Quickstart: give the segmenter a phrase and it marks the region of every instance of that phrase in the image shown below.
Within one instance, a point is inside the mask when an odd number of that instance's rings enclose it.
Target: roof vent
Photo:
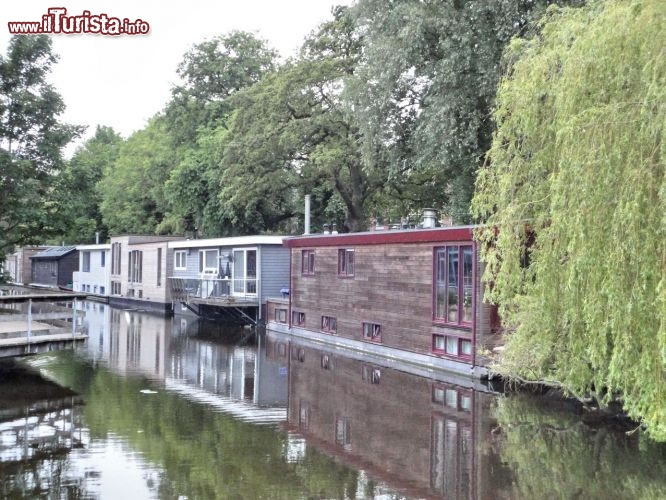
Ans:
[[[428,208],[423,210],[423,217],[422,228],[432,228],[436,227],[437,220],[436,213],[435,209]]]

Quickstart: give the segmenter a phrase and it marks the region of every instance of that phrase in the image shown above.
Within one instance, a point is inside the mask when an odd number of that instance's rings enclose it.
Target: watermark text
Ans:
[[[148,22],[138,19],[131,21],[127,18],[112,17],[105,14],[93,14],[85,9],[81,15],[67,15],[67,9],[63,7],[53,7],[48,9],[47,14],[42,15],[41,21],[23,21],[7,22],[10,34],[95,34],[112,36],[129,35],[147,35],[151,29]]]

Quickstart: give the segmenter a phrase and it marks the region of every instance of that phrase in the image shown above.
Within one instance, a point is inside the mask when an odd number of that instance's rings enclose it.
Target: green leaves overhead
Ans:
[[[557,380],[577,395],[593,394],[605,402],[619,395],[632,417],[643,420],[654,437],[666,440],[666,246],[666,192],[664,151],[666,128],[666,4],[658,0],[595,2],[581,10],[551,8],[541,24],[539,37],[514,42],[508,55],[509,71],[498,92],[497,131],[490,153],[491,165],[480,172],[473,206],[477,216],[487,218],[489,230],[479,236],[490,243],[484,256],[488,264],[487,279],[493,282],[492,298],[500,303],[507,326],[513,327],[499,370],[527,378]]]
[[[52,52],[51,40],[46,36],[18,36],[11,39],[7,55],[0,58],[0,193],[0,254],[17,244],[35,243],[55,232],[54,218],[57,208],[54,198],[53,185],[62,166],[62,149],[81,129],[58,122],[58,115],[64,111],[64,105],[59,95],[46,81],[56,57]]]

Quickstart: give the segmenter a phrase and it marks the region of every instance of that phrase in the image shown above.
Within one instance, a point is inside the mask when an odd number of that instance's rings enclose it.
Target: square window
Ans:
[[[335,317],[325,316],[321,316],[321,330],[325,332],[332,333],[337,333],[337,321]]]
[[[460,355],[463,356],[471,356],[472,354],[472,344],[470,340],[465,339],[461,339],[460,342]]]
[[[305,324],[305,313],[303,312],[296,311],[292,311],[292,324],[298,326],[304,326]]]
[[[381,341],[381,325],[379,324],[363,322],[363,335],[364,339],[379,342]]]
[[[275,309],[275,321],[279,323],[287,323],[287,310],[285,309]]]

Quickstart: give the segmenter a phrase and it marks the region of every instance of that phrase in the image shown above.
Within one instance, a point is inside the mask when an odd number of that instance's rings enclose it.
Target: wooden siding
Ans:
[[[322,315],[337,318],[337,336],[357,340],[363,340],[362,327],[364,322],[381,324],[381,344],[416,353],[434,355],[432,351],[433,334],[449,335],[472,339],[472,327],[442,325],[433,321],[433,281],[434,249],[447,243],[401,243],[373,245],[315,247],[315,275],[304,277],[301,273],[301,248],[292,248],[291,258],[292,270],[292,311],[305,312],[305,329],[320,331]],[[354,277],[341,277],[337,276],[338,252],[342,248],[354,248],[355,272]],[[481,333],[486,333],[487,308],[481,306],[479,262],[475,251],[475,266],[477,286],[474,296],[477,315],[477,327],[481,327]],[[458,243],[472,245],[471,240]],[[465,358],[452,358],[465,362]]]
[[[445,491],[433,491],[433,473],[446,476],[445,485],[458,485],[460,492],[452,490],[445,493],[452,498],[492,498],[491,471],[500,463],[497,455],[475,445],[491,434],[494,423],[490,414],[491,396],[478,391],[341,356],[326,351],[289,342],[269,341],[267,345],[267,357],[278,362],[289,362],[289,391],[288,424],[312,440],[316,447],[350,465],[362,464],[363,468],[414,498],[439,498]],[[460,455],[462,449],[446,450],[456,463],[461,462],[464,466],[443,470],[443,461],[438,461],[440,470],[433,471],[433,452],[444,449],[433,431],[433,421],[442,418],[455,423],[456,430],[465,429],[470,430],[465,456]],[[433,388],[456,391],[471,398],[471,406],[466,409],[448,407],[433,398]],[[339,442],[338,419],[347,421],[345,442]],[[379,377],[374,384],[362,375],[377,369]],[[322,358],[328,355],[328,369],[322,368]]]
[[[268,297],[281,297],[281,289],[289,286],[289,259],[290,253],[289,249],[279,246],[273,246],[263,245],[257,248],[259,253],[258,259],[261,267],[260,271],[261,289],[260,303],[264,303]]]

